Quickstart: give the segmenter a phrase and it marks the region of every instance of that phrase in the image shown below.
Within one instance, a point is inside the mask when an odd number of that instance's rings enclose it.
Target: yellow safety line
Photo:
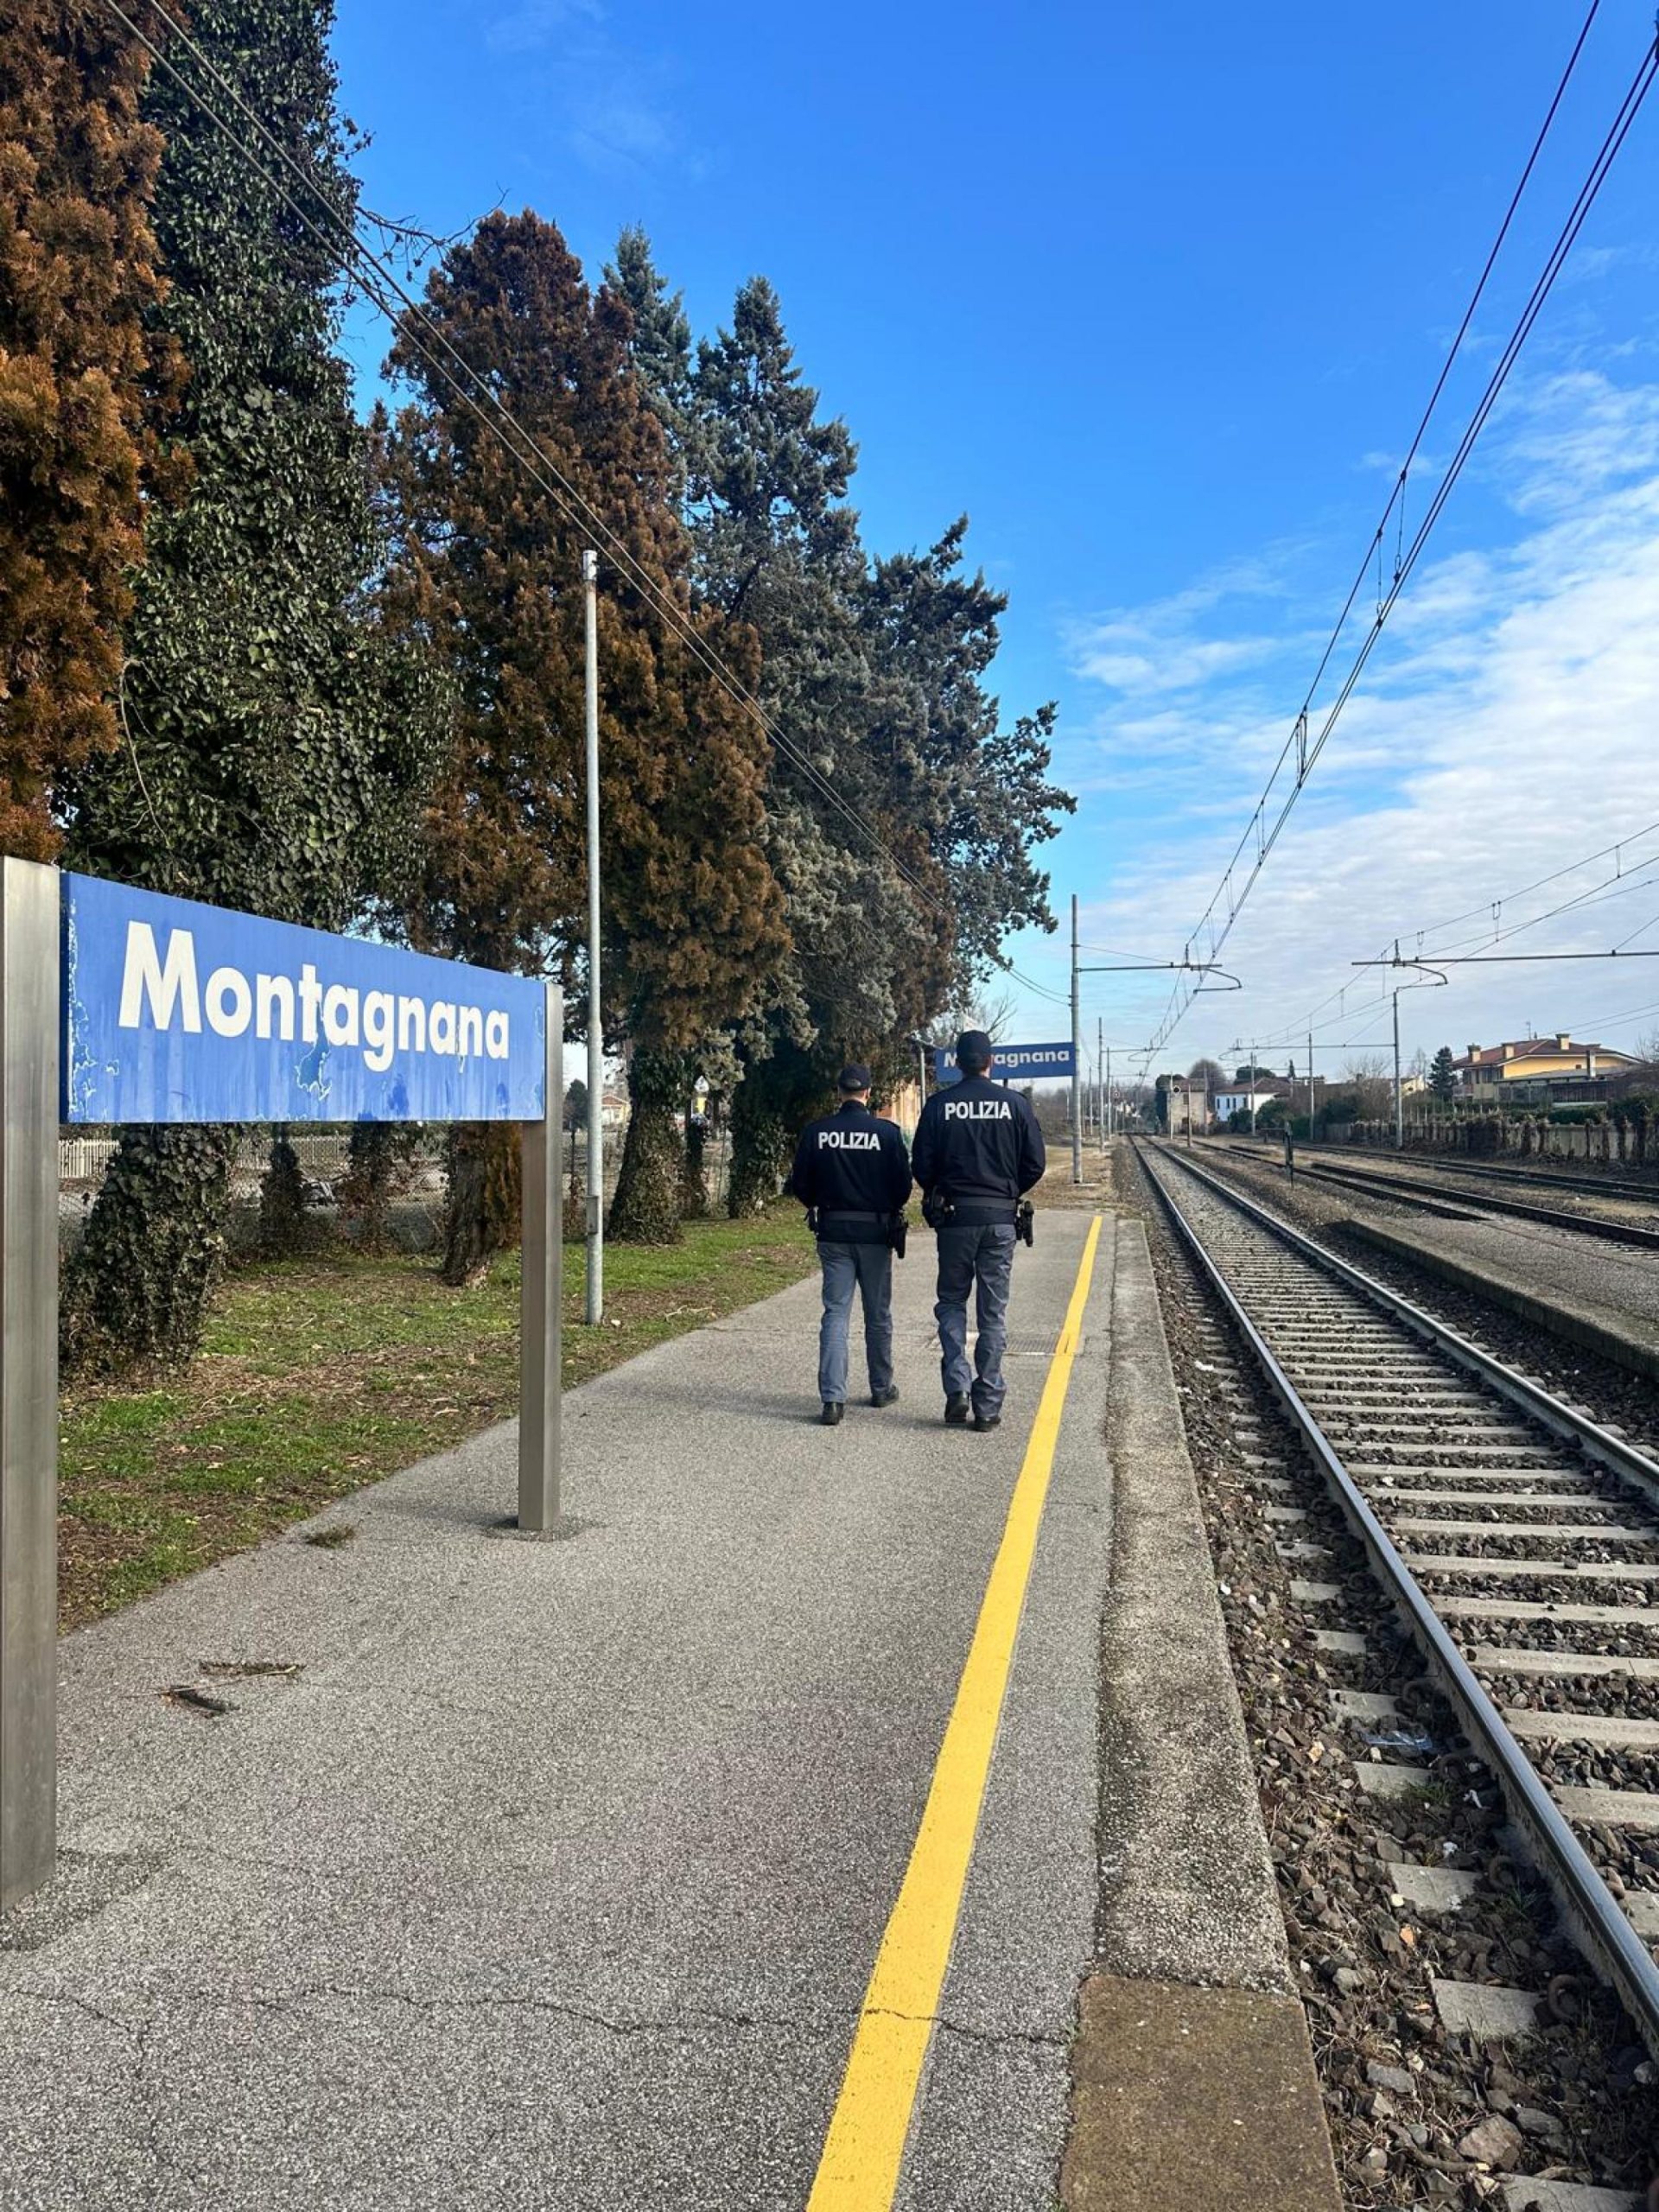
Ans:
[[[807,2212],[887,2212],[892,2204],[957,1927],[1090,1285],[1101,1224],[1096,1215],[1090,1229],[1060,1337],[1053,1355],[904,1880],[871,1975]]]

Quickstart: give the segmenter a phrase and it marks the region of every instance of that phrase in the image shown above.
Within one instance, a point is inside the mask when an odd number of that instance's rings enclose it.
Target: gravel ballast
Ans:
[[[1325,1491],[1125,1147],[1119,1157],[1121,1196],[1146,1211],[1172,1352],[1285,1914],[1348,2202],[1357,2207],[1501,2204],[1504,2181],[1518,2177],[1639,2190],[1651,2179],[1659,2128],[1653,2068],[1624,2017],[1556,1929],[1548,1897],[1502,1846],[1503,1806],[1493,1782],[1462,1741]],[[1435,2009],[1433,1980],[1528,1990],[1540,2000],[1535,2033],[1494,2046],[1447,2028]],[[1644,1752],[1564,1740],[1536,1746],[1566,1781],[1605,1787],[1616,1774],[1641,1786],[1659,1761]],[[1390,1868],[1412,1864],[1476,1877],[1468,1899],[1449,1911],[1407,1905]],[[1561,1710],[1651,1712],[1659,1685],[1621,1677],[1621,1701],[1571,1675],[1548,1682]],[[1621,1829],[1596,1854],[1609,1872],[1638,1888],[1659,1883]],[[1344,1718],[1332,1703],[1339,1689],[1394,1700],[1393,1715]],[[1406,1770],[1403,1796],[1373,1796],[1360,1786],[1360,1769]],[[1512,1703],[1541,1704],[1543,1683],[1521,1674],[1495,1679]],[[1365,1652],[1351,1656],[1315,1643],[1317,1630],[1362,1634]],[[1429,1535],[1410,1543],[1470,1558],[1476,1538]],[[1618,1518],[1618,1500],[1589,1496],[1570,1519]],[[1526,1557],[1536,1549],[1529,1530],[1508,1531],[1498,1549]],[[1481,1621],[1480,1642],[1505,1649],[1507,1623]],[[1292,1583],[1337,1590],[1332,1600],[1300,1602]],[[1608,1546],[1608,1590],[1620,1589]],[[1574,1599],[1605,1585],[1572,1584]],[[1527,1630],[1514,1643],[1548,1641]]]

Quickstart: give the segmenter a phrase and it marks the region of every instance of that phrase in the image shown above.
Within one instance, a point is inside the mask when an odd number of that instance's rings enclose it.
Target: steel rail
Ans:
[[[1345,1260],[1211,1172],[1183,1159],[1185,1169],[1312,1262],[1332,1274],[1443,1352],[1561,1440],[1640,1491],[1659,1510],[1659,1463],[1452,1328],[1450,1325]]]
[[[1471,1160],[1454,1154],[1434,1154],[1366,1144],[1335,1144],[1324,1140],[1300,1140],[1299,1154],[1363,1163],[1369,1154],[1408,1160],[1414,1173],[1497,1179],[1525,1187],[1529,1185],[1659,1205],[1659,1183],[1643,1175],[1623,1176],[1610,1165],[1605,1172],[1587,1166],[1585,1173],[1563,1173]],[[1279,1149],[1269,1136],[1204,1140],[1246,1147],[1252,1146],[1268,1157],[1276,1156]]]
[[[1599,1238],[1659,1249],[1659,1229],[1532,1204],[1515,1198],[1464,1189],[1449,1181],[1427,1180],[1319,1160],[1303,1163],[1302,1173],[1383,1195],[1391,1192],[1422,1198],[1445,1207],[1462,1199],[1465,1209],[1514,1217]]]
[[[1574,1939],[1621,1997],[1650,2052],[1659,2057],[1659,1969],[1620,1907],[1295,1386],[1141,1146],[1135,1148],[1175,1227],[1259,1363],[1272,1389],[1306,1444],[1371,1565],[1459,1717],[1464,1732],[1496,1777],[1528,1855],[1549,1888]],[[1185,1171],[1318,1266],[1325,1268],[1483,1376],[1496,1370],[1517,1388],[1503,1394],[1526,1404],[1535,1395],[1553,1410],[1548,1427],[1585,1435],[1586,1452],[1605,1440],[1645,1469],[1644,1491],[1659,1498],[1659,1467],[1463,1338],[1209,1174],[1183,1160]]]

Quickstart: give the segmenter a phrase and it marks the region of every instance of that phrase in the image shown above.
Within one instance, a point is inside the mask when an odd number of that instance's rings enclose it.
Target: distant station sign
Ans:
[[[992,1079],[1019,1081],[1071,1079],[1076,1070],[1075,1047],[1069,1040],[1061,1043],[996,1046]],[[940,1047],[934,1051],[935,1081],[943,1086],[960,1079],[951,1048]]]
[[[61,1120],[69,1123],[541,1120],[545,1110],[547,990],[542,982],[66,873],[61,881],[62,959]]]

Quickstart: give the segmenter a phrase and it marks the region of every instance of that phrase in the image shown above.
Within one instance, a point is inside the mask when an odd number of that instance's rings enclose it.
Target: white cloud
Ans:
[[[1414,578],[1229,941],[1224,958],[1249,986],[1243,995],[1198,998],[1166,1051],[1171,1065],[1243,1037],[1295,1033],[1314,1001],[1345,988],[1351,1020],[1325,1040],[1387,1039],[1380,975],[1349,966],[1394,939],[1413,952],[1419,929],[1508,893],[1659,817],[1659,385],[1618,387],[1602,376],[1573,370],[1522,390],[1485,459],[1489,480],[1527,527],[1517,543],[1449,557]],[[1283,740],[1284,705],[1264,711],[1252,642],[1225,622],[1227,596],[1205,583],[1142,610],[1119,609],[1078,633],[1077,665],[1116,694],[1082,760],[1101,788],[1168,801],[1084,916],[1084,938],[1179,951],[1226,865],[1261,785],[1260,755]],[[1405,1048],[1564,1027],[1618,1043],[1654,1026],[1643,1001],[1659,1003],[1659,962],[1635,965],[1452,968],[1452,988],[1402,998]],[[1659,914],[1659,890],[1649,883],[1521,938],[1515,950],[1603,949]],[[1112,980],[1112,1002],[1149,1033],[1168,987]],[[1135,667],[1136,637],[1182,675],[1166,702]],[[1541,909],[1558,891],[1509,909],[1506,925]],[[1593,868],[1560,888],[1587,888]],[[1659,925],[1638,943],[1659,950]]]
[[[1217,616],[1244,601],[1276,601],[1283,597],[1282,549],[1271,549],[1261,559],[1230,564],[1178,593],[1135,608],[1115,608],[1069,624],[1065,639],[1072,668],[1078,676],[1128,700],[1148,700],[1197,691],[1242,670],[1262,668],[1286,651],[1287,639],[1259,625],[1240,634],[1217,634]]]
[[[544,105],[569,151],[586,167],[615,182],[632,185],[650,170],[672,166],[693,182],[709,172],[711,158],[707,151],[687,146],[668,94],[675,73],[670,58],[626,44],[613,32],[604,0],[522,0],[488,22],[483,34],[489,52],[521,61],[532,82],[546,78]]]
[[[490,52],[506,54],[521,54],[538,51],[551,42],[556,34],[579,25],[595,23],[603,18],[599,0],[522,0],[520,4],[487,23],[485,35],[486,44]]]

